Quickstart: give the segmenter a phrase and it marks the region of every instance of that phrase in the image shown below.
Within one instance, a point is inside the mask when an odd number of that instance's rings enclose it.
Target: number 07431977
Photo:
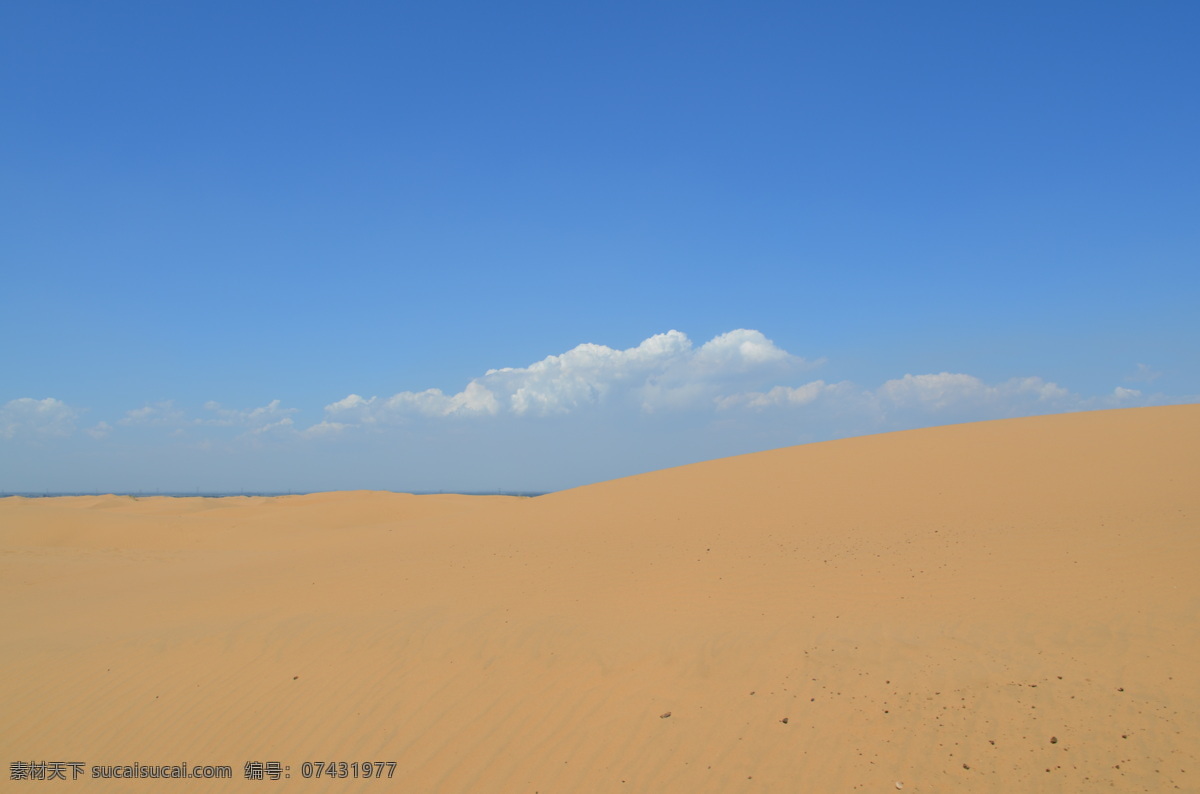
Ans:
[[[394,761],[384,762],[380,761],[332,762],[316,762],[304,762],[301,766],[301,774],[303,778],[319,778],[323,777],[342,778],[380,779],[385,778],[392,779],[397,765]]]

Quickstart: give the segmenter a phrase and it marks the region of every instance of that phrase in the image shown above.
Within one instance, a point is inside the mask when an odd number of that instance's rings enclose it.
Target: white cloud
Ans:
[[[205,427],[236,428],[243,430],[234,440],[249,440],[255,444],[266,438],[296,435],[293,416],[299,409],[282,407],[281,400],[275,399],[266,405],[250,409],[231,409],[225,408],[215,401],[207,401],[202,407],[212,416],[192,420],[192,425]]]
[[[367,425],[391,423],[410,415],[419,415],[431,417],[490,415],[498,413],[500,408],[494,394],[476,380],[469,383],[461,393],[447,396],[441,390],[434,388],[419,392],[401,392],[389,398],[364,398],[354,393],[324,408],[328,417],[334,417],[337,421],[325,421],[321,423],[340,430],[351,424]]]
[[[281,401],[277,399],[264,406],[248,410],[224,409],[215,401],[206,402],[203,407],[216,414],[215,418],[195,420],[197,424],[230,427],[248,427],[257,432],[265,427],[281,426],[282,420],[297,412],[297,408],[281,408]]]
[[[107,437],[112,430],[112,426],[105,421],[101,421],[93,427],[86,429],[86,432],[93,438],[98,440]]]
[[[247,431],[245,435],[253,436],[268,433],[275,431],[284,431],[293,429],[293,421],[291,417],[284,417],[277,421],[257,426]]]
[[[493,415],[499,412],[500,406],[494,394],[477,380],[469,383],[462,392],[448,397],[436,388],[417,393],[402,392],[382,402],[383,410],[391,412],[415,412],[428,416],[477,415]]]
[[[1118,387],[1111,395],[1085,398],[1040,377],[1021,377],[990,384],[975,376],[962,373],[943,372],[917,375],[910,374],[887,381],[873,389],[864,389],[846,381],[831,383],[820,380],[796,387],[778,386],[766,391],[750,391],[719,398],[717,409],[733,409],[805,411],[811,419],[837,417],[845,421],[857,417],[878,429],[902,427],[927,421],[967,421],[1073,410],[1086,410],[1146,403],[1139,390]],[[862,425],[855,425],[858,430],[866,432]]]
[[[489,370],[484,377],[472,382],[483,384],[494,394],[499,394],[508,411],[517,415],[544,415],[568,413],[585,406],[608,402],[617,393],[634,392],[671,373],[692,356],[690,340],[681,332],[672,331],[648,338],[634,348],[619,350],[596,344],[582,344],[563,354],[549,356],[526,367]]]
[[[569,413],[589,407],[612,403],[633,405],[644,412],[709,404],[730,384],[760,381],[772,375],[783,375],[814,365],[777,347],[758,330],[738,329],[716,337],[695,350],[686,334],[674,330],[648,338],[635,347],[624,350],[588,343],[523,367],[493,369],[470,381],[461,392],[448,396],[438,389],[401,392],[389,398],[364,398],[354,393],[325,407],[328,424],[372,425],[402,421],[407,417],[492,416],[502,414],[543,416]]]
[[[282,407],[280,399],[248,410],[228,409],[213,400],[204,404],[205,418],[189,419],[170,402],[154,403],[129,412],[117,424],[160,425],[184,435],[200,427],[240,428],[242,439],[262,439],[269,435],[333,439],[360,430],[424,421],[500,417],[527,418],[589,413],[595,416],[675,414],[728,429],[753,427],[760,438],[773,433],[812,436],[811,428],[822,428],[820,436],[844,432],[872,432],[938,422],[967,421],[1044,413],[1160,403],[1165,399],[1123,386],[1101,396],[1083,397],[1040,377],[1020,377],[992,383],[967,373],[908,374],[869,388],[846,381],[796,381],[796,375],[824,362],[806,360],[777,346],[759,331],[738,328],[695,347],[685,333],[674,330],[652,336],[625,350],[589,342],[524,366],[489,369],[453,394],[432,388],[380,397],[351,394],[326,406],[323,420],[300,430],[295,424],[296,409]],[[10,402],[7,414],[40,406],[43,432],[70,427],[75,415],[56,400]],[[114,428],[103,421],[86,432],[100,439]],[[2,433],[11,438],[20,423],[6,415]],[[66,411],[55,421],[47,417],[60,407]]]
[[[1071,395],[1066,389],[1037,377],[1014,378],[996,385],[988,385],[977,377],[965,374],[944,372],[936,374],[916,375],[907,374],[902,378],[887,381],[874,393],[882,403],[904,408],[918,408],[932,412],[936,412],[953,407],[987,407],[1003,409],[1013,409],[1033,403],[1048,405],[1064,401]]]
[[[354,427],[386,426],[419,418],[562,415],[608,408],[644,413],[715,410],[723,412],[724,420],[736,418],[736,411],[806,411],[810,417],[821,416],[884,428],[934,420],[959,421],[1145,403],[1139,390],[1120,387],[1104,397],[1083,398],[1042,377],[1018,377],[992,384],[966,373],[907,374],[867,389],[849,382],[817,380],[795,386],[786,384],[788,377],[819,364],[788,353],[757,330],[739,329],[718,336],[696,348],[685,334],[674,330],[651,337],[625,351],[598,344],[584,344],[525,366],[493,369],[470,381],[462,391],[448,395],[437,389],[401,392],[388,398],[350,395],[327,406],[325,420],[303,431],[307,436],[332,435]]]
[[[301,435],[312,438],[327,437],[334,437],[351,426],[347,424],[336,422],[323,421],[301,431]]]
[[[349,411],[368,406],[376,399],[367,400],[356,394],[350,394],[345,398],[326,407],[326,410],[341,411]]]
[[[52,398],[47,398],[40,400],[25,397],[12,400],[0,407],[0,438],[10,440],[18,438],[61,437],[70,435],[74,430],[78,412],[62,401]]]
[[[1154,370],[1149,366],[1143,363],[1136,364],[1136,371],[1123,379],[1127,382],[1139,382],[1148,383],[1152,382],[1161,376],[1162,372]]]
[[[729,409],[741,406],[754,409],[785,406],[795,407],[809,405],[822,398],[840,396],[851,400],[857,391],[850,382],[828,383],[820,379],[798,387],[776,386],[765,392],[747,392],[719,398],[716,403],[719,409]]]
[[[801,362],[798,358],[777,347],[758,330],[739,329],[718,336],[703,345],[696,353],[693,362],[696,369],[711,372],[746,372],[759,367]]]
[[[178,425],[184,421],[184,412],[175,408],[173,402],[170,400],[146,405],[141,408],[127,411],[125,416],[118,423],[125,426],[136,425]]]
[[[293,408],[282,408],[280,400],[273,400],[266,405],[250,409],[227,409],[214,400],[203,403],[203,408],[209,415],[198,418],[189,417],[184,410],[177,408],[173,401],[149,403],[140,408],[128,411],[116,424],[123,426],[153,427],[167,432],[168,437],[181,439],[193,437],[204,432],[201,428],[234,428],[242,431],[238,438],[255,437],[269,432],[294,431],[292,415],[298,411]],[[103,438],[114,428],[104,422],[86,431],[95,438]]]

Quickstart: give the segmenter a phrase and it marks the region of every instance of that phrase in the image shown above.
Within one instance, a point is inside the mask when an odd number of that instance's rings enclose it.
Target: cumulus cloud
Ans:
[[[803,362],[798,358],[777,347],[759,331],[739,329],[718,336],[703,345],[696,353],[691,363],[695,370],[710,373],[744,373],[761,367]]]
[[[468,381],[460,391],[448,393],[436,388],[370,397],[352,393],[325,406],[323,419],[302,429],[295,426],[296,409],[282,407],[280,399],[249,410],[228,409],[216,402],[205,403],[206,417],[187,421],[171,402],[150,404],[129,413],[118,424],[169,424],[175,428],[224,427],[242,429],[239,438],[258,439],[270,434],[310,439],[335,439],[361,431],[419,422],[548,417],[581,414],[616,416],[671,414],[702,422],[715,421],[729,429],[744,421],[760,435],[770,432],[763,423],[783,421],[777,428],[821,428],[819,435],[838,434],[837,426],[859,433],[937,423],[1162,403],[1165,398],[1122,385],[1103,395],[1084,397],[1040,376],[1018,377],[991,383],[964,372],[911,373],[874,385],[821,379],[806,382],[797,375],[824,363],[824,359],[808,360],[782,349],[758,330],[739,329],[718,335],[699,346],[677,329],[655,335],[626,350],[589,342],[523,366],[492,369]],[[99,438],[112,429],[103,422],[87,432]],[[1139,365],[1139,377],[1150,381],[1158,374]]]
[[[0,438],[11,440],[19,438],[40,438],[69,436],[75,429],[75,423],[79,413],[62,401],[54,398],[35,399],[26,397],[12,400],[0,407]]]
[[[407,391],[385,398],[350,395],[327,406],[325,424],[332,426],[388,424],[414,416],[437,417],[495,416],[501,414],[537,416],[559,415],[608,404],[628,405],[647,413],[663,409],[711,405],[731,383],[744,384],[775,376],[782,376],[815,365],[780,348],[757,330],[739,329],[718,336],[696,349],[686,334],[674,330],[648,338],[635,347],[621,350],[598,344],[584,343],[562,354],[552,355],[526,366],[493,369],[470,381],[462,391],[448,396],[436,388],[418,392]]]
[[[808,361],[781,348],[757,330],[739,329],[717,336],[697,348],[684,333],[674,330],[652,336],[628,350],[588,343],[522,367],[492,369],[470,381],[462,391],[449,395],[438,389],[401,392],[390,397],[364,397],[354,393],[325,407],[325,420],[303,431],[305,436],[333,436],[347,429],[401,424],[415,418],[486,417],[544,417],[612,408],[643,413],[716,410],[727,420],[742,412],[790,411],[799,415],[834,417],[882,428],[932,420],[957,421],[1144,404],[1147,400],[1138,389],[1118,387],[1109,395],[1085,398],[1039,376],[1019,377],[992,383],[966,373],[907,374],[868,388],[845,381],[814,380],[794,386],[794,376],[825,361]]]
[[[543,415],[567,413],[584,406],[607,402],[615,392],[657,386],[664,378],[668,379],[693,356],[689,339],[681,332],[672,331],[648,338],[635,348],[619,350],[596,344],[582,344],[563,354],[549,356],[526,367],[490,370],[482,380],[504,396],[509,410],[516,415]]]

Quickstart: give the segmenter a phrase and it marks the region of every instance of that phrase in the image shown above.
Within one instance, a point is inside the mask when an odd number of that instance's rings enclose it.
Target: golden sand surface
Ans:
[[[105,792],[233,791],[377,792],[949,792],[1200,791],[1200,405],[1010,419],[819,443],[686,466],[533,498],[350,492],[267,498],[135,498],[116,496],[0,500],[0,734],[6,790]],[[233,780],[95,780],[93,765],[230,765]],[[77,782],[12,782],[14,762],[82,762]],[[280,763],[287,780],[245,781],[246,762]],[[346,762],[345,777],[305,778],[306,763]],[[389,779],[362,779],[362,761],[394,762]]]

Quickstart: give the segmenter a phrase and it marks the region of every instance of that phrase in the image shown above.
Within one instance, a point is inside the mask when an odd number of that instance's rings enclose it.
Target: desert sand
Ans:
[[[1200,404],[1025,418],[902,432],[794,447],[661,471],[531,499],[359,492],[268,498],[135,498],[116,496],[0,500],[0,737],[7,789],[95,792],[221,791],[401,792],[1032,792],[1200,790]],[[232,780],[93,780],[93,765],[231,766]],[[82,762],[78,782],[11,783],[13,762]],[[277,762],[286,780],[245,781],[246,762]],[[304,778],[305,763],[345,761],[347,778]],[[353,778],[351,763],[394,762],[389,780]]]

